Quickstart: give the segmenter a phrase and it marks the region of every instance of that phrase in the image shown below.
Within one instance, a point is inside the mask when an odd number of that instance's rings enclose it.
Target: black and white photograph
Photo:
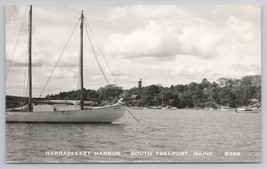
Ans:
[[[262,102],[261,83],[261,4],[130,4],[36,5],[5,5],[5,100],[6,110],[5,114],[6,128],[6,163],[210,163],[260,163],[262,158],[261,139]]]

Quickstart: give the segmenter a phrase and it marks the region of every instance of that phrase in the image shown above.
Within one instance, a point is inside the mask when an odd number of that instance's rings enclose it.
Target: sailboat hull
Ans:
[[[57,111],[51,111],[19,112],[7,112],[6,115],[6,121],[9,122],[49,122],[47,123],[53,122],[57,122],[78,123],[111,123],[117,120],[122,117],[125,113],[126,105],[122,104],[114,104],[114,105],[102,107],[83,110],[79,110]]]

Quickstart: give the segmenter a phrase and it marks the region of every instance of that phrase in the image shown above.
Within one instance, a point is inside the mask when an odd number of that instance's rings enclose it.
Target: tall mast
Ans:
[[[32,58],[31,60],[32,54],[32,5],[30,5],[29,18],[29,26],[28,24],[29,32],[29,42],[28,51],[29,55],[28,66],[28,73],[29,83],[28,81],[29,89],[29,98],[28,100],[29,112],[32,112],[33,111],[32,100]]]
[[[80,101],[81,99],[80,107],[81,105],[81,110],[83,110],[83,22],[84,18],[83,11],[82,9],[81,19],[80,32],[80,76],[81,90]]]

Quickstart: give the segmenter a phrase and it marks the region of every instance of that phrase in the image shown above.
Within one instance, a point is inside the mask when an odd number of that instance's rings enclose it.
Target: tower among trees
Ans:
[[[142,87],[142,78],[140,78],[140,80],[138,82],[138,89],[140,90]]]

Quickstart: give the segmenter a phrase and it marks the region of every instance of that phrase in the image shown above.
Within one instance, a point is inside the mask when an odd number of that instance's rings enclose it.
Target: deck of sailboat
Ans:
[[[50,112],[50,113],[57,112],[71,112],[76,111],[77,113],[82,111],[85,110],[83,111],[92,110],[106,109],[110,108],[117,109],[119,109],[123,106],[127,107],[126,106],[124,103],[116,103],[116,104],[98,107],[87,107],[85,106],[83,110],[76,109],[70,110],[67,109],[63,110],[48,111],[42,110],[36,110],[38,111],[34,110],[34,111],[30,113],[45,113]],[[6,113],[29,113],[28,111],[6,111]]]

